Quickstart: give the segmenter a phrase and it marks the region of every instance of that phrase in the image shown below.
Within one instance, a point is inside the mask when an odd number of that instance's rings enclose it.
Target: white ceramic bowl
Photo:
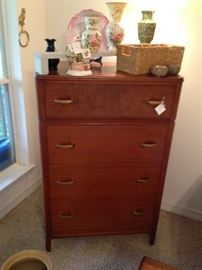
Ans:
[[[37,250],[24,250],[22,251],[17,253],[8,258],[2,266],[0,270],[27,270],[52,270],[52,264],[50,258],[44,252]]]

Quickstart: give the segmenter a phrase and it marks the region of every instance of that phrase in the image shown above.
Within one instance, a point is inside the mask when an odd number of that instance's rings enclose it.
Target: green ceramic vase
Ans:
[[[153,20],[153,15],[154,11],[142,11],[142,19],[138,24],[138,38],[140,41],[140,43],[151,43],[151,42],[153,39],[155,31],[156,25],[155,21],[154,23]]]

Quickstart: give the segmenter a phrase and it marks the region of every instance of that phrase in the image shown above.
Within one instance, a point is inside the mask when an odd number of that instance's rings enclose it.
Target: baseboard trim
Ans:
[[[41,181],[41,177],[39,178],[25,186],[24,185],[22,189],[21,187],[21,192],[16,195],[14,192],[15,191],[8,192],[11,193],[16,196],[12,196],[12,198],[4,203],[2,208],[0,208],[0,219],[1,219],[5,216],[11,211],[20,203],[25,199],[36,189],[40,186],[42,179]]]
[[[200,211],[190,208],[179,205],[175,205],[170,202],[165,201],[163,200],[161,205],[161,209],[170,212],[175,213],[175,214],[190,218],[195,220],[202,221],[202,211]]]

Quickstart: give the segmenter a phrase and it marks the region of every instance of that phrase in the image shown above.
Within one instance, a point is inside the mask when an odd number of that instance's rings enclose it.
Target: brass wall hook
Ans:
[[[26,12],[25,8],[22,8],[21,11],[21,13],[18,19],[18,22],[21,28],[20,32],[19,33],[19,45],[22,47],[26,47],[29,43],[30,38],[29,34],[25,29],[24,31],[25,20],[25,16]]]

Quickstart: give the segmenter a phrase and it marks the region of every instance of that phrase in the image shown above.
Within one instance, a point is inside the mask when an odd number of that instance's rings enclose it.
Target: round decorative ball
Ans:
[[[179,65],[174,64],[170,64],[169,66],[168,64],[168,74],[171,75],[176,75],[180,72],[181,66]]]
[[[151,74],[157,77],[162,77],[167,75],[168,73],[168,67],[165,65],[155,65],[151,67],[150,72]]]

